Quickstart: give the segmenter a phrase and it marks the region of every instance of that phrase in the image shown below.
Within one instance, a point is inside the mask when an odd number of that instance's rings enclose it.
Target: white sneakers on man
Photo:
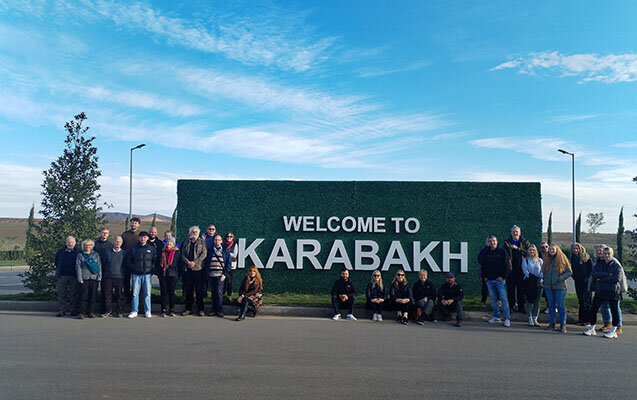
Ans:
[[[128,316],[128,318],[132,319],[137,317],[138,315],[138,313],[136,312],[131,312]]]
[[[355,321],[358,319],[352,314],[347,314],[347,319],[350,320]]]
[[[496,317],[492,317],[492,318],[488,320],[488,323],[492,324],[501,322],[501,319]]]
[[[535,326],[534,323],[533,317],[529,316],[528,319],[528,326],[532,326],[531,327]]]
[[[147,318],[151,318],[152,316],[151,312],[150,311],[146,311],[145,313],[145,317]]]
[[[505,319],[507,320],[504,320],[503,325],[506,327],[510,327],[511,325],[511,323],[509,319]]]
[[[334,320],[340,320],[341,318],[341,314],[339,313],[340,314],[336,314],[331,318]]]

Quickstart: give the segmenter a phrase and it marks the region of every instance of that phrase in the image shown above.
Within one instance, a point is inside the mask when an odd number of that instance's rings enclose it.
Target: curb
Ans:
[[[332,311],[331,307],[303,307],[281,306],[268,306],[264,305],[259,310],[259,315],[267,315],[289,317],[301,317],[328,318],[332,316]],[[46,301],[0,301],[0,311],[54,312],[57,312],[57,303]],[[464,311],[464,321],[486,321],[493,315],[486,311]],[[622,314],[622,323],[626,325],[637,325],[637,315],[631,314]],[[511,313],[511,322],[526,322],[528,317],[524,314],[518,313]],[[361,319],[370,318],[368,311],[363,308],[355,308],[355,314]],[[228,315],[235,315],[238,307],[230,305],[223,305],[224,313]],[[573,324],[577,322],[577,315],[573,314],[567,314],[567,324]],[[385,320],[391,321],[395,314],[391,311],[385,311],[383,314]],[[543,323],[548,323],[548,314],[541,313],[537,320]],[[152,304],[152,313],[159,313],[160,309],[158,304]],[[178,312],[182,312],[184,305],[178,304],[176,310]]]

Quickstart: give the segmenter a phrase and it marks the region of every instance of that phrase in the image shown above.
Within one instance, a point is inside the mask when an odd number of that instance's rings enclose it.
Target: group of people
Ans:
[[[152,274],[157,276],[160,287],[161,317],[175,316],[175,290],[178,282],[181,278],[185,296],[185,309],[180,315],[193,315],[193,303],[196,303],[198,316],[204,316],[204,299],[209,288],[212,296],[212,309],[208,315],[223,317],[222,301],[224,293],[231,296],[238,249],[233,233],[227,233],[224,240],[213,225],[209,225],[205,234],[200,236],[200,229],[195,225],[188,230],[188,239],[178,245],[171,231],[165,232],[163,241],[157,237],[157,227],[151,227],[148,232],[139,230],[141,220],[133,216],[130,229],[110,241],[108,228],[101,228],[99,240],[85,239],[78,250],[74,236],[69,236],[64,247],[56,253],[55,260],[57,274],[58,316],[62,317],[68,313],[80,319],[96,317],[96,299],[98,285],[101,285],[101,317],[123,317],[125,302],[130,303],[128,318],[137,318],[139,309],[140,292],[143,292],[144,311],[147,318],[152,317],[151,308]],[[263,281],[256,267],[251,267],[239,287],[237,320],[243,320],[249,310],[256,316],[262,301]]]
[[[546,329],[566,332],[566,313],[565,298],[567,289],[566,280],[571,277],[574,281],[579,305],[578,324],[588,326],[583,334],[591,336],[596,334],[595,326],[598,312],[601,306],[604,323],[602,330],[606,338],[615,338],[622,332],[620,302],[623,293],[628,291],[626,275],[620,263],[614,256],[613,249],[605,245],[597,245],[595,261],[588,255],[585,248],[579,243],[572,244],[570,260],[556,244],[540,243],[540,249],[522,237],[520,228],[513,225],[510,235],[502,247],[498,247],[498,239],[494,236],[489,236],[486,240],[486,245],[478,254],[478,261],[481,266],[479,273],[490,298],[494,316],[487,322],[492,323],[502,322],[500,311],[501,304],[504,321],[503,326],[510,326],[510,310],[518,306],[518,311],[526,313],[529,326],[538,326],[539,304],[543,294],[547,299],[549,318],[549,323]],[[556,323],[556,314],[559,314],[559,328]]]
[[[175,316],[175,289],[180,278],[185,296],[185,309],[180,315],[192,315],[195,303],[198,316],[204,316],[204,299],[209,288],[212,299],[212,308],[208,315],[223,317],[222,301],[224,293],[231,295],[238,251],[232,232],[227,233],[224,240],[212,224],[202,236],[197,225],[188,230],[188,239],[178,245],[171,231],[165,232],[163,241],[157,237],[157,228],[153,227],[147,232],[139,232],[140,219],[133,217],[130,229],[109,242],[109,228],[102,228],[98,241],[84,240],[78,250],[74,237],[68,237],[65,245],[55,256],[58,296],[58,317],[71,313],[79,318],[94,317],[97,289],[101,283],[101,317],[122,316],[125,301],[130,302],[129,318],[138,317],[139,296],[142,291],[146,318],[151,318],[151,276],[157,275],[160,286],[161,317]],[[503,246],[498,246],[498,238],[490,235],[476,258],[480,265],[479,274],[483,287],[483,303],[490,296],[493,313],[489,323],[502,323],[506,328],[511,325],[510,312],[516,308],[527,315],[529,326],[538,326],[539,304],[543,296],[547,298],[549,323],[546,329],[566,332],[566,279],[574,279],[579,306],[578,323],[587,327],[583,334],[590,336],[596,335],[597,312],[602,309],[604,337],[615,338],[622,332],[620,301],[627,289],[627,280],[621,264],[613,255],[613,249],[604,245],[597,246],[595,261],[588,255],[583,245],[576,243],[572,246],[570,260],[556,244],[540,243],[539,249],[523,237],[519,226],[513,226]],[[407,325],[411,316],[421,326],[427,321],[449,320],[456,313],[456,326],[462,326],[463,313],[462,309],[463,289],[452,272],[447,273],[443,283],[437,291],[426,270],[419,270],[418,279],[410,288],[405,275],[402,269],[396,272],[389,288],[384,285],[380,270],[373,271],[366,289],[366,308],[372,311],[372,321],[382,321],[383,308],[396,311],[396,320]],[[239,286],[237,321],[243,320],[250,310],[255,317],[262,302],[263,281],[257,268],[252,266]],[[356,320],[353,310],[358,292],[346,269],[342,269],[339,279],[334,282],[331,292],[334,320],[341,319],[340,308],[346,308],[346,319]],[[114,295],[115,309],[111,306]],[[556,319],[559,313],[559,327]]]
[[[426,270],[419,270],[418,280],[410,288],[403,269],[396,272],[389,288],[384,285],[380,271],[374,270],[366,289],[366,308],[372,311],[372,321],[383,321],[382,313],[385,308],[394,310],[396,314],[396,320],[404,325],[408,324],[412,312],[417,324],[423,325],[426,320],[434,323],[439,320],[450,321],[452,313],[456,312],[456,321],[455,326],[462,327],[462,300],[464,296],[463,290],[460,284],[456,282],[455,276],[451,271],[446,274],[445,282],[437,291],[432,282],[428,280],[428,274]],[[354,283],[350,280],[348,269],[342,269],[340,278],[334,282],[331,293],[334,320],[341,319],[340,307],[347,309],[346,319],[351,320],[357,319],[353,314],[353,309],[358,293]]]

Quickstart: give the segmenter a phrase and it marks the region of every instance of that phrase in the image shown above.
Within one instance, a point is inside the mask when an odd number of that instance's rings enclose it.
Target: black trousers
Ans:
[[[592,307],[590,311],[589,318],[589,322],[591,325],[595,325],[597,321],[597,314],[600,307],[603,302],[608,301],[612,317],[612,326],[618,326],[619,322],[618,301],[620,300],[614,300],[602,299],[596,295],[593,300]]]
[[[127,304],[130,304],[132,300],[131,281],[131,274],[130,270],[126,269],[124,272],[123,285],[124,299]]]
[[[188,311],[192,311],[193,301],[194,303],[193,294],[193,290],[195,291],[196,301],[198,311],[204,311],[204,285],[207,280],[205,276],[205,272],[203,270],[197,271],[188,270],[184,272],[183,279],[183,288],[186,293],[185,308]]]
[[[85,310],[87,315],[95,312],[96,293],[97,295],[98,281],[96,280],[85,280],[83,284],[78,283],[78,296],[77,301],[79,313],[83,313]]]
[[[158,276],[160,287],[160,297],[161,311],[166,312],[167,310],[174,311],[175,303],[175,289],[179,278],[160,275]],[[168,304],[169,308],[166,308]]]
[[[344,307],[348,309],[348,314],[352,314],[353,313],[353,309],[355,302],[355,296],[353,295],[348,295],[348,299],[345,302],[341,301],[340,297],[337,295],[332,295],[332,303],[334,314],[339,314],[339,309],[340,307]]]
[[[509,307],[512,313],[517,303],[518,312],[524,312],[524,306],[525,302],[524,295],[524,291],[522,275],[516,272],[512,272],[506,279],[507,291],[508,297]]]
[[[461,301],[455,301],[450,305],[444,305],[440,302],[436,303],[435,311],[438,319],[442,321],[447,321],[451,319],[451,313],[456,311],[456,318],[457,322],[462,321],[463,313]]]
[[[384,302],[380,302],[378,303],[367,301],[366,304],[366,309],[368,309],[372,310],[374,314],[382,314],[383,310]]]
[[[224,287],[225,292],[228,296],[232,296],[233,286],[233,278],[235,270],[231,269],[224,282],[225,286]]]
[[[403,304],[404,303],[399,303],[395,301],[393,301],[393,306],[396,312],[409,313],[411,309],[411,301]]]
[[[116,313],[121,314],[123,311],[124,301],[124,297],[122,292],[123,286],[123,278],[108,278],[106,277],[102,279],[102,302],[103,300],[102,308],[103,312],[112,313],[112,301],[113,287],[115,290]]]
[[[579,308],[578,313],[578,322],[586,322],[589,318],[590,312],[592,305],[592,293],[588,289],[586,280],[581,281],[576,279],[575,284],[576,293],[577,295]]]

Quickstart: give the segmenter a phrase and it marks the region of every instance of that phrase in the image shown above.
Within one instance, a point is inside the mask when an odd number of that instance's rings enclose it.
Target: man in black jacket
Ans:
[[[110,250],[106,251],[102,257],[102,266],[103,270],[102,279],[102,286],[103,290],[102,297],[103,301],[102,308],[103,309],[102,318],[107,317],[111,315],[112,309],[112,297],[113,287],[115,290],[115,300],[117,307],[114,316],[118,317],[122,316],[124,298],[122,291],[123,287],[124,265],[124,259],[125,251],[121,248],[123,241],[122,236],[116,236],[113,242],[113,246]]]
[[[140,288],[143,286],[144,295],[145,315],[147,318],[151,318],[151,290],[152,284],[151,280],[152,272],[156,264],[156,248],[148,244],[148,233],[144,231],[139,233],[139,242],[125,255],[127,260],[126,265],[130,270],[132,278],[132,291],[131,312],[127,318],[136,318],[138,313]]]
[[[455,282],[455,276],[452,272],[448,272],[446,275],[445,283],[440,287],[437,294],[438,300],[436,307],[436,313],[438,314],[438,318],[443,321],[447,321],[451,319],[451,313],[456,311],[456,322],[455,326],[461,327],[463,314],[461,302],[464,296],[462,286]]]
[[[341,272],[341,278],[335,281],[331,291],[332,299],[332,304],[334,312],[332,319],[337,320],[341,318],[341,314],[339,312],[339,306],[345,306],[348,310],[347,319],[356,321],[356,317],[353,314],[353,308],[355,303],[356,295],[358,294],[354,284],[349,278],[349,271],[344,268]]]
[[[487,238],[486,243],[486,247],[481,250],[478,256],[478,261],[482,267],[482,278],[486,283],[488,288],[494,315],[488,322],[491,323],[501,323],[498,297],[501,301],[505,320],[503,324],[506,328],[510,326],[510,314],[507,294],[506,281],[509,268],[509,258],[507,252],[503,249],[498,247],[498,242],[496,237],[492,235]]]
[[[58,317],[63,317],[68,311],[72,314],[77,314],[79,307],[76,300],[78,288],[76,274],[76,260],[80,250],[76,247],[76,239],[70,235],[66,240],[65,246],[58,250],[55,256],[55,260],[57,280],[58,304]]]
[[[98,253],[100,257],[101,265],[104,266],[106,260],[105,256],[109,250],[113,249],[113,243],[108,240],[110,232],[109,227],[103,227],[100,231],[100,237],[95,242],[94,251]],[[103,278],[101,281],[101,313],[104,314],[106,313],[105,306],[105,297],[106,290],[105,285],[105,281]]]
[[[524,275],[522,269],[522,261],[527,255],[528,248],[531,244],[521,234],[520,228],[515,224],[511,229],[511,233],[504,243],[504,248],[509,257],[509,273],[506,280],[507,284],[508,298],[509,306],[511,310],[515,309],[517,304],[518,312],[526,313],[524,306],[525,302],[524,297],[524,291],[522,287]]]

